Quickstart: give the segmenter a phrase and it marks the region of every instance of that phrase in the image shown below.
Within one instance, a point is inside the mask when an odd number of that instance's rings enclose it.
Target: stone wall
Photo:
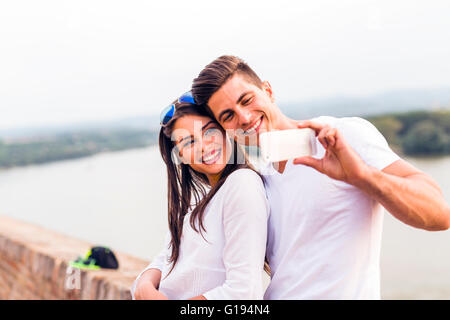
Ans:
[[[94,245],[35,225],[0,215],[0,299],[131,299],[130,286],[138,274],[149,262],[120,252],[113,249],[119,262],[119,269],[115,270],[102,269],[98,270],[82,270],[69,267],[69,262],[83,255]]]

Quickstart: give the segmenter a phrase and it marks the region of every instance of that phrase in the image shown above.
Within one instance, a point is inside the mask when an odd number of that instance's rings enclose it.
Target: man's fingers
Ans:
[[[337,129],[326,125],[320,131],[317,136],[317,138],[324,148],[327,149],[331,146],[335,146],[335,145],[337,138],[337,133],[338,133]]]
[[[302,164],[313,168],[320,172],[322,172],[322,167],[321,160],[312,157],[307,156],[303,157],[302,157],[294,159],[293,162],[295,164]]]
[[[305,120],[306,121],[301,121],[297,122],[298,129],[299,128],[308,128],[313,129],[316,133],[317,136],[321,130],[325,127],[327,126],[327,125],[316,122]]]
[[[317,138],[324,148],[327,149],[328,147],[328,142],[326,138],[327,135],[329,130],[329,127],[324,127],[319,133],[317,137]]]
[[[316,134],[317,138],[324,148],[327,149],[331,146],[331,147],[335,147],[336,143],[339,138],[339,131],[335,128],[327,124],[323,124],[316,122],[306,120],[297,122],[297,128],[309,128],[314,130]]]
[[[337,130],[334,128],[332,128],[327,132],[325,137],[327,142],[329,146],[334,146],[336,142],[337,134]]]
[[[327,149],[330,145],[334,146],[336,141],[336,134],[337,130],[329,125],[327,124],[323,124],[307,120],[303,121],[301,121],[297,122],[298,129],[299,128],[309,128],[314,130],[316,134],[317,138],[324,148]]]

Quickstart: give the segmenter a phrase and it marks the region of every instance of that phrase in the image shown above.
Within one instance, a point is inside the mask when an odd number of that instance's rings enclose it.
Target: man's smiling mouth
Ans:
[[[262,122],[263,118],[263,116],[261,116],[252,126],[243,132],[243,134],[247,136],[250,135],[257,133]]]

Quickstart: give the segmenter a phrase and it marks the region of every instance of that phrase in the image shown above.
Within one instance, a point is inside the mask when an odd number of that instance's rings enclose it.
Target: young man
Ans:
[[[285,116],[276,105],[272,89],[269,83],[261,80],[245,62],[235,56],[222,56],[205,67],[193,82],[192,90],[196,103],[205,105],[227,132],[234,132],[235,140],[250,144],[259,142],[259,134],[264,131],[309,128],[315,130],[318,140],[318,155],[314,157],[304,157],[274,164],[275,170],[266,176],[266,190],[271,209],[268,230],[267,257],[272,271],[271,282],[265,294],[265,299],[380,299],[379,262],[382,229],[383,207],[399,220],[414,227],[429,230],[444,230],[450,227],[450,211],[437,184],[429,177],[398,157],[388,146],[387,142],[374,126],[360,118],[345,118],[321,117],[308,121],[295,121]]]

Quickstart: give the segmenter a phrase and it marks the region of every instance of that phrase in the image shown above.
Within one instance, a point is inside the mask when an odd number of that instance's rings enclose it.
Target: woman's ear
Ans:
[[[262,86],[262,90],[270,97],[271,101],[272,102],[276,101],[275,100],[271,85],[270,84],[268,81],[263,81]]]
[[[179,154],[178,149],[175,147],[173,147],[171,152],[171,156],[172,162],[176,165],[181,165],[179,164],[184,163],[182,158]]]

